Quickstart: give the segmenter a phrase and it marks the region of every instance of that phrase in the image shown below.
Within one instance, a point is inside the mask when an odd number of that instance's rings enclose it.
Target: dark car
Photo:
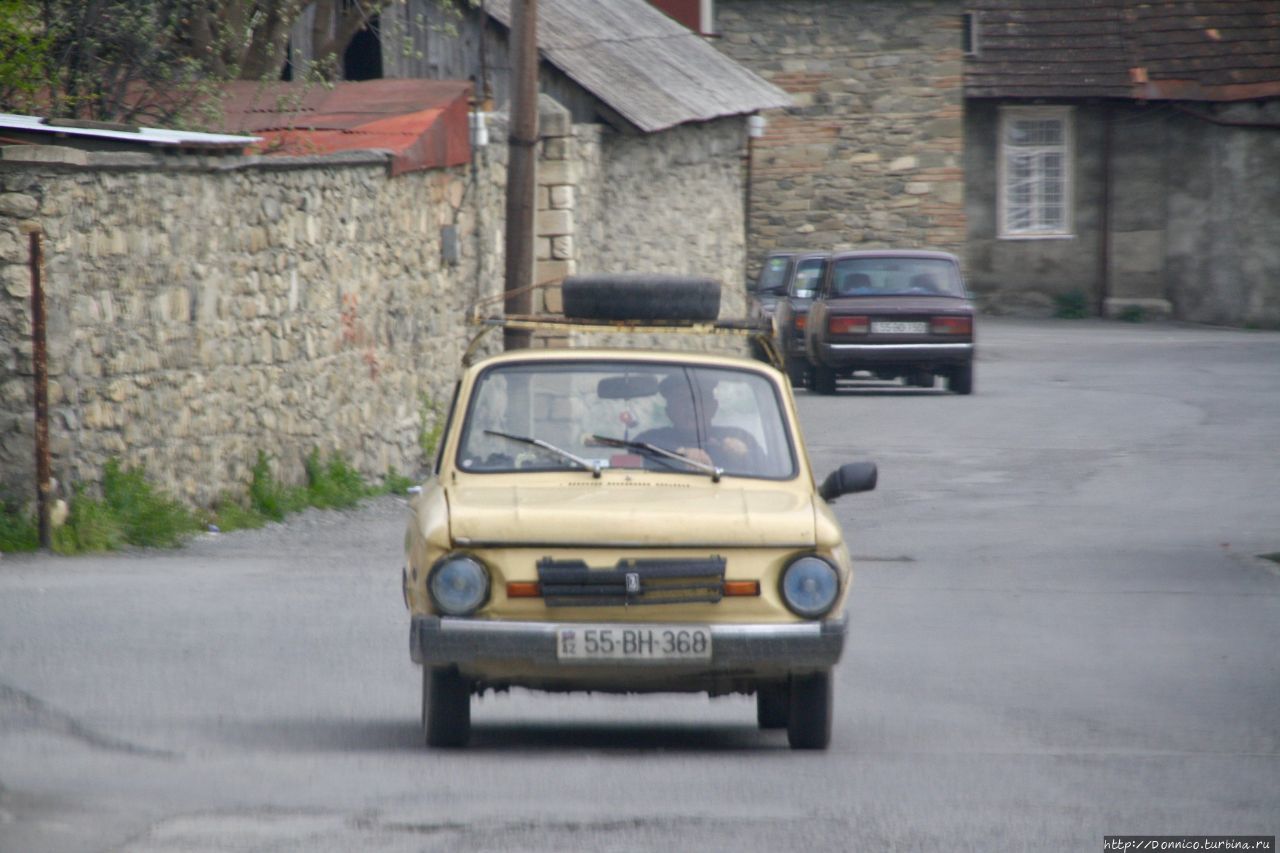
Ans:
[[[958,258],[948,253],[918,250],[862,250],[833,253],[819,294],[811,306],[806,326],[806,352],[812,364],[812,388],[822,394],[835,393],[837,379],[853,377],[857,372],[868,372],[881,379],[901,378],[907,386],[933,388],[936,375],[944,378],[948,389],[961,395],[973,391],[973,363],[976,350],[974,307],[964,282]]]
[[[808,386],[812,372],[805,345],[805,328],[810,307],[825,276],[830,253],[825,251],[797,252],[793,258],[786,292],[777,302],[773,312],[778,350],[784,359],[785,370],[792,385],[798,387]]]
[[[765,255],[755,281],[747,292],[752,303],[752,313],[762,313],[767,316],[773,317],[778,302],[786,292],[794,267],[794,262],[799,250],[774,250]]]

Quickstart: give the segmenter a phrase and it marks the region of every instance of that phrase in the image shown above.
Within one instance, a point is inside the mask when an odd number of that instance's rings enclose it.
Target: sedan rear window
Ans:
[[[947,296],[965,298],[966,294],[959,270],[954,263],[943,259],[919,258],[870,257],[841,259],[836,262],[832,271],[830,294],[837,297],[852,296]]]

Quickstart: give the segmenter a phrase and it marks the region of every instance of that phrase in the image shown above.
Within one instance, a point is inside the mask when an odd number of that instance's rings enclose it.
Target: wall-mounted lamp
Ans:
[[[487,146],[489,139],[488,129],[486,123],[486,114],[483,112],[470,112],[469,117],[470,139],[472,147],[482,147]]]
[[[764,117],[757,114],[753,114],[748,117],[748,134],[750,138],[755,139],[763,137],[766,125],[766,121]]]

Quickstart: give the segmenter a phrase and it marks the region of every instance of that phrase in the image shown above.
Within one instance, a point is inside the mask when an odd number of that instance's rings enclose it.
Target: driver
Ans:
[[[715,425],[711,423],[718,409],[715,393],[716,379],[695,374],[698,393],[695,402],[693,383],[684,372],[666,376],[659,385],[671,425],[647,430],[635,437],[636,441],[650,444],[670,450],[695,461],[729,470],[754,470],[760,457],[758,444],[749,433],[737,427]]]

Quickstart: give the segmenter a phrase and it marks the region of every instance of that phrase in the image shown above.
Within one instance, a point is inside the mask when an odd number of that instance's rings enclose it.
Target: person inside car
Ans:
[[[659,391],[663,397],[670,426],[652,428],[636,436],[634,440],[675,452],[697,462],[722,468],[728,471],[755,471],[762,457],[759,446],[750,433],[737,427],[712,424],[718,408],[714,379],[699,377],[693,381],[684,372],[666,376],[659,385]]]

